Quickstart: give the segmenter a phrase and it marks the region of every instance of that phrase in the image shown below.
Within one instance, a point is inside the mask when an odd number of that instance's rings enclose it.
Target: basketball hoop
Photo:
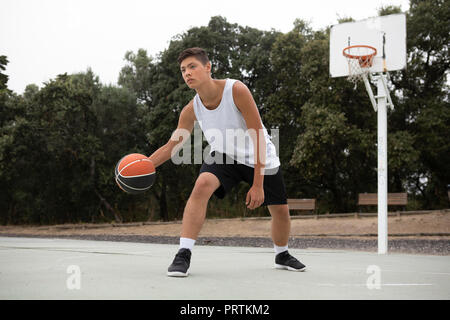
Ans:
[[[378,198],[377,204],[378,212],[378,254],[386,254],[388,250],[388,160],[388,153],[387,108],[389,107],[393,110],[394,106],[391,99],[388,86],[389,72],[405,69],[407,64],[406,35],[406,14],[401,13],[375,17],[359,21],[340,23],[330,27],[329,66],[330,77],[334,78],[345,77],[352,82],[356,90],[359,80],[363,82],[372,106],[376,113],[377,127],[377,182],[378,186],[377,190]],[[376,89],[376,96],[371,88],[373,84]],[[363,105],[363,100],[357,100]]]
[[[370,72],[370,68],[373,63],[373,59],[377,53],[376,48],[366,45],[352,45],[354,46],[349,46],[343,49],[343,55],[347,58],[349,69],[349,73],[348,80],[349,80],[355,83],[359,80],[364,78]]]

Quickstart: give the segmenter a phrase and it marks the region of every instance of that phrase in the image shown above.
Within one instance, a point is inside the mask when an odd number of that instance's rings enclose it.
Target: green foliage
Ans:
[[[383,16],[393,14],[397,14],[402,12],[400,6],[386,5],[388,6],[381,6],[383,7],[379,8],[378,13],[379,16]]]
[[[7,89],[8,77],[3,73],[8,63],[7,56],[0,57],[0,223],[46,223],[163,220],[181,219],[184,207],[198,175],[199,165],[175,165],[170,160],[158,168],[156,182],[149,192],[138,196],[127,195],[115,185],[114,168],[117,161],[126,154],[136,152],[149,155],[167,142],[177,124],[180,111],[196,94],[184,84],[177,62],[178,55],[184,48],[197,46],[205,48],[211,58],[214,78],[235,78],[245,82],[252,92],[266,127],[279,129],[279,154],[289,198],[318,198],[319,212],[355,211],[358,192],[376,192],[377,180],[376,118],[363,85],[356,86],[341,78],[330,78],[328,73],[329,45],[329,29],[315,31],[303,20],[296,20],[290,32],[263,31],[229,22],[223,17],[211,17],[207,26],[195,27],[172,38],[167,49],[152,57],[143,49],[125,54],[126,62],[120,73],[117,86],[103,86],[92,71],[72,75],[62,74],[40,87],[30,84],[20,96]],[[409,192],[413,209],[448,208],[447,185],[450,181],[450,118],[448,78],[450,61],[448,51],[450,6],[448,0],[411,1],[407,17],[408,67],[404,70],[392,73],[391,95],[396,109],[388,114],[389,192]],[[269,215],[265,207],[249,213],[243,203],[249,186],[242,182],[224,200],[218,201],[214,196],[209,205],[208,217],[221,217]],[[389,5],[379,9],[379,15],[399,13],[401,8]],[[354,20],[342,17],[341,22]]]
[[[7,85],[8,77],[7,75],[0,72],[0,90],[4,90],[7,89]],[[0,71],[4,71],[6,68],[6,66],[8,63],[9,62],[6,56],[2,55],[0,57]]]

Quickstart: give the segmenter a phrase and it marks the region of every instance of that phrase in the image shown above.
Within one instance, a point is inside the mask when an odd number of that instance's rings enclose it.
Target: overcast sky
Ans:
[[[338,18],[349,17],[359,20],[377,15],[377,8],[388,5],[400,5],[403,12],[409,9],[409,1],[405,0],[267,0],[163,0],[159,1],[149,0],[1,0],[0,13],[0,55],[6,55],[9,60],[6,72],[9,77],[8,87],[20,94],[30,82],[42,87],[43,83],[61,73],[70,73],[86,71],[89,66],[104,84],[116,84],[120,70],[125,64],[124,55],[127,50],[136,51],[140,48],[146,49],[149,55],[154,56],[168,47],[171,38],[186,31],[191,27],[207,25],[211,16],[220,15],[225,17],[228,22],[265,30],[273,29],[283,32],[291,31],[295,19],[299,18],[310,22],[313,29],[317,30],[336,23]]]

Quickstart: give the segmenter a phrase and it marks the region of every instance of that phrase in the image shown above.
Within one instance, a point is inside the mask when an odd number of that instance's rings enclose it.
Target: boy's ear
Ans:
[[[207,71],[211,73],[211,71],[212,67],[210,61],[208,61],[205,66],[207,70]]]

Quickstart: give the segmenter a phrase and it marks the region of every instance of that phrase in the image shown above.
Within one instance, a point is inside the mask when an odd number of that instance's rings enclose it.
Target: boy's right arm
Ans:
[[[183,109],[180,114],[177,129],[173,133],[171,137],[168,142],[153,153],[149,158],[154,164],[155,168],[162,164],[171,158],[172,153],[177,151],[186,141],[189,137],[192,132],[196,120],[194,111],[193,106],[193,100],[191,100]]]

